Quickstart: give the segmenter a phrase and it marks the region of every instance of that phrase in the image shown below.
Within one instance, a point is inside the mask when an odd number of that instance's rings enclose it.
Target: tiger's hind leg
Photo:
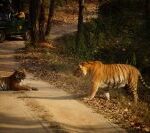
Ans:
[[[129,87],[133,96],[135,104],[136,102],[137,104],[138,99],[137,86],[137,82],[135,82],[131,81],[129,85]]]

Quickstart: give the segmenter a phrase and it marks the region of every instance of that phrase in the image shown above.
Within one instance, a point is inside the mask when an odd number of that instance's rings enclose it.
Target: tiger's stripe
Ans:
[[[8,89],[7,80],[6,82],[5,78],[1,78],[0,83],[0,91],[7,91]]]

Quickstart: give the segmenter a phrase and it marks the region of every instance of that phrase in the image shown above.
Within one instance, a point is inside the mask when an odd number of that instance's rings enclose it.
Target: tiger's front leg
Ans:
[[[23,85],[23,86],[16,84],[18,85],[14,85],[12,88],[12,90],[17,91],[22,91],[20,90],[28,91],[35,90],[35,91],[39,89],[36,88],[27,86]]]
[[[92,83],[89,93],[89,96],[84,98],[84,100],[91,100],[95,97],[96,93],[97,92],[99,87],[99,83],[97,81],[96,83]]]
[[[30,91],[31,89],[27,87],[18,85],[15,85],[12,89],[12,90],[17,91],[25,90],[26,91]]]

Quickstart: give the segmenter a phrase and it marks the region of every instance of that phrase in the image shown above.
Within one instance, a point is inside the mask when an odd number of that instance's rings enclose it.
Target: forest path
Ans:
[[[73,133],[122,133],[127,131],[112,123],[101,115],[95,112],[90,108],[76,100],[75,97],[60,89],[48,83],[38,79],[33,75],[28,73],[26,78],[22,84],[24,84],[35,87],[39,89],[39,91],[33,92],[34,91],[26,92],[4,92],[0,94],[0,124],[0,133],[10,132],[11,128],[11,133],[15,133],[16,131],[21,132],[29,133],[30,132],[42,133],[42,132]],[[13,41],[9,42],[5,42],[2,44],[0,44],[1,49],[0,52],[0,62],[4,61],[9,64],[5,66],[2,64],[1,70],[4,70],[1,74],[2,76],[11,72],[15,67],[15,69],[19,67],[19,63],[15,61],[14,56],[15,50],[19,48],[24,47],[23,41]],[[52,29],[53,36],[57,37],[57,35],[61,36],[61,30],[57,31],[56,29]],[[58,29],[61,29],[60,25]],[[62,29],[68,29],[67,27]],[[7,67],[6,72],[4,71]],[[74,29],[70,31],[74,31]],[[62,35],[64,35],[64,31]]]
[[[77,31],[77,25],[75,24],[63,24],[61,25],[56,25],[52,26],[52,29],[50,34],[51,34],[50,38],[53,40],[61,37],[67,34],[70,34],[76,31]]]
[[[38,133],[42,133],[51,132],[50,128],[41,120],[35,115],[34,111],[30,110],[32,109],[28,107],[25,102],[20,99],[18,99],[19,95],[23,94],[25,92],[0,92],[0,133],[34,133],[32,132]],[[0,43],[0,75],[1,77],[5,76],[9,76],[13,71],[19,67],[19,63],[15,60],[14,55],[15,57],[15,51],[16,49],[24,47],[24,45],[23,41],[17,40],[19,41],[5,41],[4,43]]]

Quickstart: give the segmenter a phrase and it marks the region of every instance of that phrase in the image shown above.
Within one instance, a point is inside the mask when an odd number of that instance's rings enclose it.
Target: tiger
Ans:
[[[21,87],[20,82],[26,78],[26,75],[24,70],[15,70],[10,76],[6,77],[1,77],[0,80],[0,91],[16,91],[27,90],[25,91],[33,90],[37,90],[39,89],[27,86],[22,86]]]
[[[99,88],[119,88],[127,86],[131,91],[131,92],[133,95],[134,102],[137,103],[138,99],[137,86],[138,88],[138,80],[140,79],[142,84],[147,88],[150,88],[150,86],[147,85],[142,77],[142,76],[139,70],[135,67],[131,65],[125,64],[105,64],[101,62],[103,61],[86,61],[88,62],[83,62],[79,63],[78,67],[75,69],[74,74],[76,77],[89,75],[90,77],[91,84],[91,88],[89,89],[89,93],[88,97],[83,98],[86,100],[92,100],[95,96]],[[107,100],[110,100],[109,89],[108,92],[107,91],[106,96]]]

